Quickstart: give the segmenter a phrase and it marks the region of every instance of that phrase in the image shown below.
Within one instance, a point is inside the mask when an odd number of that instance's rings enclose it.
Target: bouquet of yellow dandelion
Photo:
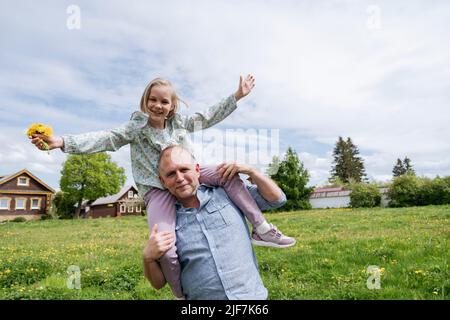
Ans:
[[[40,134],[45,136],[50,137],[54,134],[52,128],[43,124],[37,123],[33,123],[28,129],[26,134],[31,139],[33,134]],[[48,144],[44,141],[41,140],[42,148],[48,152],[49,148]]]

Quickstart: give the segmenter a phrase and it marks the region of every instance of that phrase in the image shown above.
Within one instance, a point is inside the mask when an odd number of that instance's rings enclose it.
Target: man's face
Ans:
[[[199,165],[195,163],[190,154],[186,150],[178,148],[174,148],[164,154],[160,162],[159,170],[161,183],[179,200],[186,199],[195,196],[199,183],[200,170]]]

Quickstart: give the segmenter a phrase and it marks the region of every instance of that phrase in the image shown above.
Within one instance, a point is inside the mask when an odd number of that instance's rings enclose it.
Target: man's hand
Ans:
[[[242,76],[240,76],[240,80],[239,84],[238,89],[235,94],[235,97],[236,101],[237,101],[249,94],[255,85],[255,80],[253,76],[249,74],[245,80],[244,80]]]
[[[223,163],[218,166],[217,169],[222,178],[226,180],[229,180],[234,177],[235,174],[241,173],[249,175],[251,177],[255,170],[254,168],[243,164],[239,164],[232,162],[234,163]]]
[[[60,137],[49,137],[44,135],[38,134],[33,134],[31,140],[31,141],[38,149],[42,150],[46,150],[44,146],[43,141],[48,144],[48,150],[56,149],[57,148],[61,148],[64,146],[64,142],[62,138]]]
[[[151,262],[156,261],[162,256],[171,248],[174,246],[175,237],[173,233],[168,231],[158,232],[158,226],[159,225],[155,224],[152,229],[149,240],[143,252],[144,258],[147,262]]]

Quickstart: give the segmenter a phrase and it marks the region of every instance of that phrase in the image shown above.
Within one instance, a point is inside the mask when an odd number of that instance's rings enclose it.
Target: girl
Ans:
[[[49,149],[61,148],[64,153],[93,153],[105,151],[115,151],[125,145],[130,144],[131,157],[133,176],[140,194],[143,198],[146,206],[148,223],[150,231],[156,223],[160,231],[169,231],[174,233],[176,220],[175,205],[175,199],[162,185],[159,180],[158,166],[159,156],[162,150],[171,145],[180,144],[190,149],[186,134],[200,129],[206,129],[223,120],[237,108],[236,102],[249,94],[255,84],[253,76],[249,75],[246,79],[240,78],[238,89],[235,93],[205,111],[189,117],[182,117],[178,112],[180,98],[176,94],[173,86],[169,81],[159,78],[153,80],[147,85],[140,102],[140,110],[133,113],[129,122],[114,130],[88,133],[77,135],[64,135],[60,137],[48,137],[41,135],[33,135],[31,142],[40,149],[44,149],[43,140],[47,143]],[[206,167],[201,170],[200,182],[210,185],[221,186],[225,189],[231,199],[241,210],[253,226],[252,240],[254,244],[282,248],[294,245],[295,239],[285,236],[274,226],[267,222],[239,176],[229,170],[232,166],[222,166],[220,170]],[[165,277],[177,299],[183,297],[180,281],[180,266],[177,258],[176,249],[174,245],[159,261]]]

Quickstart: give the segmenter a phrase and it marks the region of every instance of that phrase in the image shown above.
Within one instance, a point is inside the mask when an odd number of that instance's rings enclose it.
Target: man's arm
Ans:
[[[252,183],[256,185],[258,189],[258,191],[265,200],[269,202],[279,201],[284,195],[282,191],[274,181],[270,178],[264,175],[255,168],[251,168],[251,170],[248,174],[250,179]]]
[[[146,259],[144,255],[143,263],[144,261],[144,274],[147,279],[155,289],[160,289],[165,286],[166,281],[159,264],[156,260]]]
[[[161,289],[165,285],[166,281],[159,264],[157,260],[171,248],[174,244],[174,237],[173,233],[169,232],[158,232],[158,227],[156,223],[152,229],[149,240],[146,246],[143,251],[144,274],[151,284],[155,289]]]
[[[243,173],[248,175],[252,183],[256,185],[256,188],[255,188],[265,202],[270,206],[270,202],[280,202],[275,205],[280,207],[280,203],[284,204],[286,200],[285,194],[283,192],[273,180],[268,177],[264,175],[256,169],[252,167],[245,165],[233,163],[225,163],[220,165],[219,165],[217,169],[224,179],[231,179],[235,174],[239,173]]]

